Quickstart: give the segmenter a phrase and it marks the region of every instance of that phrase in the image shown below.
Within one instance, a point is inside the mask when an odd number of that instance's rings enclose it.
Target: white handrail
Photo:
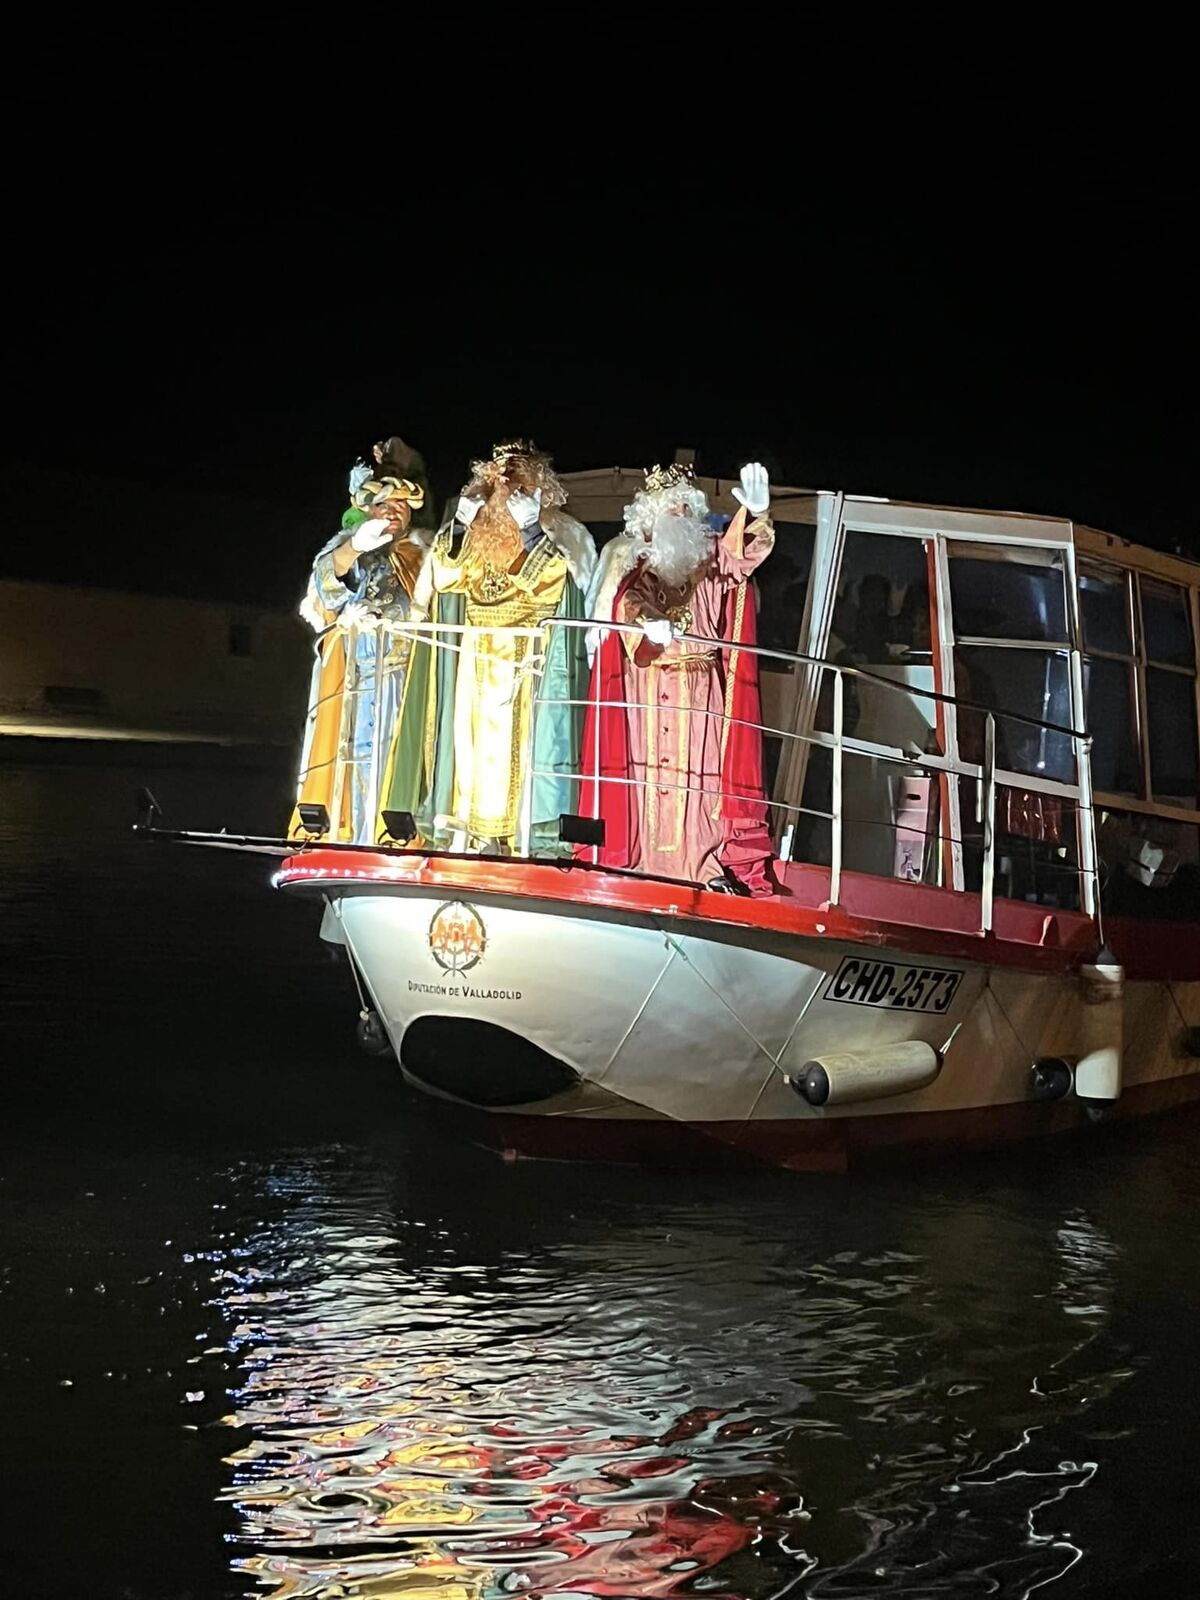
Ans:
[[[991,932],[993,920],[995,849],[996,777],[995,768],[995,720],[989,712],[985,722],[983,776],[983,861],[981,891],[981,928],[984,933]]]
[[[1075,872],[1080,882],[1080,905],[1093,917],[1098,906],[1090,766],[1091,739],[1085,732],[896,681],[863,668],[826,661],[799,653],[739,644],[736,649],[764,658],[800,664],[833,674],[832,733],[813,728],[804,733],[742,718],[725,719],[765,735],[830,749],[832,758],[831,810],[765,799],[762,806],[790,815],[822,817],[830,822],[830,906],[840,901],[846,822],[864,825],[879,819],[846,817],[844,801],[844,760],[853,755],[977,782],[983,832],[980,930],[987,934],[993,927],[996,856],[996,790],[999,785],[1075,802],[1082,844]],[[332,821],[335,832],[350,768],[356,772],[354,783],[365,790],[368,820],[376,818],[391,732],[381,716],[385,679],[406,667],[414,643],[426,639],[437,649],[461,650],[444,635],[497,634],[540,641],[543,649],[530,651],[531,661],[545,660],[551,627],[608,630],[641,637],[640,625],[553,616],[535,628],[403,621],[375,629],[375,670],[369,685],[359,671],[356,650],[348,647],[332,798]],[[985,715],[983,763],[974,763],[933,752],[914,753],[857,739],[845,732],[845,685],[847,678],[879,686],[910,699],[948,703]],[[1042,737],[1055,734],[1070,738],[1076,758],[1076,783],[996,767],[996,720],[1002,718],[1040,730]],[[588,700],[552,696],[543,703],[531,685],[530,737],[536,733],[538,714],[551,706],[593,708],[592,815],[599,817],[599,783],[649,789],[648,778],[624,778],[600,772],[600,706],[599,673],[594,673]],[[529,858],[533,848],[533,788],[539,777],[591,783],[591,775],[545,771],[530,761],[522,787],[516,842],[518,856]],[[376,712],[370,756],[353,758],[349,748],[351,706],[357,697],[374,690]],[[711,786],[662,782],[658,777],[653,786],[729,800],[743,798]],[[733,649],[729,641],[684,633],[678,641],[713,652]],[[634,701],[612,701],[614,709],[651,711],[657,708]],[[318,637],[318,649],[334,631],[343,631],[350,642],[356,630],[333,627]],[[386,660],[395,641],[408,641],[410,648]],[[694,707],[687,714],[726,717],[708,707]],[[329,761],[306,767],[302,781]],[[599,863],[599,846],[590,846],[592,864]],[[365,784],[361,769],[368,764]]]

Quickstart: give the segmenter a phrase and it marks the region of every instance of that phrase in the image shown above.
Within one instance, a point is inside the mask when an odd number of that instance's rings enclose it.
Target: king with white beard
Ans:
[[[766,470],[753,463],[744,468],[735,495],[743,507],[720,536],[712,528],[707,501],[683,467],[655,468],[625,513],[623,535],[608,545],[588,603],[591,616],[642,628],[641,634],[606,632],[596,652],[582,752],[585,777],[580,809],[606,823],[600,862],[735,892],[765,895],[773,892],[767,869],[772,852],[764,803],[757,658],[744,648],[755,643],[756,598],[748,579],[774,547]],[[685,634],[721,644],[690,642]]]

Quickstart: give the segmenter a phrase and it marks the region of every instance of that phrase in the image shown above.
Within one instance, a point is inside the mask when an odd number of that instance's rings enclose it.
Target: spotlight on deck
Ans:
[[[381,815],[384,825],[383,838],[402,844],[408,844],[417,837],[418,831],[413,814],[408,810],[381,810]]]
[[[559,839],[564,842],[586,846],[603,847],[605,840],[605,824],[603,819],[567,813],[559,816]]]
[[[305,832],[311,835],[321,835],[329,833],[331,824],[328,810],[323,803],[298,802],[297,809],[301,825]]]
[[[135,799],[139,817],[138,826],[145,829],[153,829],[157,821],[162,815],[161,807],[148,787],[141,787],[137,792]]]

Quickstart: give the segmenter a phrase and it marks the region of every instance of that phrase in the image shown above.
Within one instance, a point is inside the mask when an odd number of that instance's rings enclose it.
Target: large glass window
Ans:
[[[926,542],[918,538],[884,535],[851,529],[846,532],[839,584],[825,655],[827,660],[863,668],[869,677],[845,679],[844,729],[847,735],[917,754],[938,748],[936,704],[921,692],[935,689],[931,635],[929,564]],[[826,732],[832,728],[832,675],[825,674],[816,725]],[[873,679],[883,679],[902,687],[893,690]]]
[[[959,701],[971,701],[981,710],[959,705],[958,748],[963,760],[982,763],[986,709],[996,713],[996,767],[1067,782],[1075,778],[1074,752],[1070,735],[1050,732],[1032,724],[1050,721],[1068,729],[1073,725],[1068,655],[1068,628],[1063,550],[1019,546],[1006,548],[966,541],[948,542],[951,599],[955,639],[955,691]]]
[[[931,659],[931,618],[929,600],[929,563],[926,540],[847,529],[828,657],[836,660],[843,651],[857,664],[872,667],[898,661],[929,663]]]
[[[1081,568],[1079,581],[1084,645],[1089,652],[1100,652],[1130,658],[1133,653],[1129,591],[1129,575],[1123,571],[1085,566]]]
[[[1147,660],[1155,663],[1179,666],[1194,671],[1195,657],[1186,590],[1142,576],[1140,580],[1141,606]]]
[[[1136,795],[1141,793],[1141,764],[1138,735],[1136,655],[1132,627],[1131,575],[1119,569],[1083,564],[1079,573],[1080,603],[1084,647],[1083,670],[1086,727],[1092,736],[1092,781],[1097,792]]]
[[[846,534],[825,659],[861,669],[862,675],[844,676],[843,726],[847,737],[900,750],[912,758],[939,748],[936,705],[928,693],[935,688],[930,595],[930,542],[921,538],[848,528]],[[936,871],[936,850],[926,853],[924,829],[917,829],[909,816],[914,804],[901,793],[901,782],[914,774],[883,757],[850,753],[843,767],[843,865],[850,870],[919,879],[931,861]],[[817,748],[809,752],[804,804],[823,811],[830,808],[832,762],[829,751]],[[827,860],[828,826],[806,820],[797,831],[810,860]],[[834,674],[823,675],[815,712],[816,727],[825,732],[832,731]],[[906,840],[902,867],[896,840]]]
[[[1151,793],[1154,799],[1191,807],[1196,805],[1200,786],[1197,775],[1196,660],[1187,592],[1183,588],[1141,576],[1139,580],[1145,663],[1145,699],[1148,736]]]
[[[1195,686],[1194,677],[1149,666],[1146,672],[1146,692],[1152,789],[1157,800],[1194,806],[1197,799],[1197,740]]]
[[[800,631],[806,605],[817,526],[812,523],[778,521],[775,544],[770,556],[757,571],[756,578],[759,593],[758,642],[761,647],[803,653]],[[759,666],[762,671],[792,671],[792,665],[764,658]]]
[[[1077,779],[1074,741],[1070,733],[1046,728],[1047,722],[1069,731],[1074,725],[1069,648],[1071,641],[1063,549],[948,540],[958,752],[963,761],[984,765],[987,712],[994,716],[996,769],[1069,784]],[[1055,905],[1072,905],[1077,892],[1072,852],[1074,819],[1070,806],[1057,797],[1000,781],[996,792],[996,889],[999,894]],[[957,782],[965,885],[976,889],[981,882],[984,844],[983,791],[977,779],[959,778]]]
[[[949,545],[951,594],[956,635],[960,639],[984,638],[1020,639],[1065,645],[1068,641],[1063,559],[1061,550],[1043,552],[1024,548],[999,550],[989,545],[952,540]]]
[[[1072,725],[1069,665],[1066,654],[1035,650],[959,645],[955,652],[955,682],[957,698],[985,709],[976,711],[961,703],[958,712],[958,740],[961,759],[982,764],[986,709],[996,713],[996,766],[1001,769],[1073,783],[1075,774],[1073,743],[1070,736],[1033,725],[1050,721],[1066,729]]]
[[[1100,657],[1085,657],[1083,666],[1086,724],[1092,736],[1092,776],[1094,788],[1101,793],[1138,795],[1140,781],[1140,767],[1135,706],[1135,681],[1132,662]]]

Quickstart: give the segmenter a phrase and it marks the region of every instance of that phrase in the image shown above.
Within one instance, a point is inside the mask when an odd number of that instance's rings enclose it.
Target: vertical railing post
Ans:
[[[342,633],[345,661],[342,702],[336,751],[330,809],[330,825],[333,839],[338,841],[346,776],[347,746],[358,685],[357,636],[353,629],[345,629]]]
[[[1087,736],[1077,740],[1077,807],[1082,814],[1077,825],[1077,845],[1080,861],[1080,907],[1088,917],[1098,918],[1101,910],[1098,889],[1099,879],[1098,874],[1099,852],[1091,768],[1092,737]]]
[[[593,818],[598,820],[600,816],[600,783],[601,779],[600,762],[600,700],[601,654],[606,637],[601,629],[597,642],[592,675],[594,688],[593,709]],[[599,865],[599,846],[592,845],[592,864]]]
[[[1092,739],[1085,732],[1074,739],[1077,798],[1076,835],[1080,885],[1080,907],[1089,917],[1097,917],[1099,910],[1097,889],[1098,843],[1096,835],[1091,763]],[[1082,660],[1079,650],[1072,650],[1070,660],[1072,683],[1073,727],[1085,729]]]
[[[993,924],[996,789],[995,774],[995,718],[989,711],[985,718],[983,774],[983,853],[981,895],[981,928],[984,933],[991,932]]]
[[[310,707],[306,721],[295,792],[296,804],[301,800],[310,768],[316,724],[321,704],[321,680],[326,646],[331,635],[327,633],[323,636],[318,636],[315,647],[315,665]]]
[[[531,856],[533,793],[537,771],[536,744],[539,675],[533,670],[533,661],[528,661],[524,664],[530,669],[526,674],[530,697],[529,754],[522,791],[518,825],[517,846],[518,854],[527,857]],[[540,644],[542,651],[543,672],[548,649],[547,642],[548,626],[545,620],[537,637],[529,636],[528,643],[530,657],[536,659],[535,650]],[[523,689],[518,675],[516,690],[518,698]],[[514,706],[514,717],[520,707]]]
[[[381,621],[375,632],[375,650],[373,695],[374,713],[369,779],[367,789],[365,824],[368,831],[367,843],[375,844],[378,840],[379,788],[384,717],[383,708],[386,674],[384,667],[385,655],[385,628]]]
[[[831,793],[831,862],[829,904],[836,907],[839,903],[843,848],[843,770],[844,685],[842,671],[834,666],[833,725],[834,742]]]

